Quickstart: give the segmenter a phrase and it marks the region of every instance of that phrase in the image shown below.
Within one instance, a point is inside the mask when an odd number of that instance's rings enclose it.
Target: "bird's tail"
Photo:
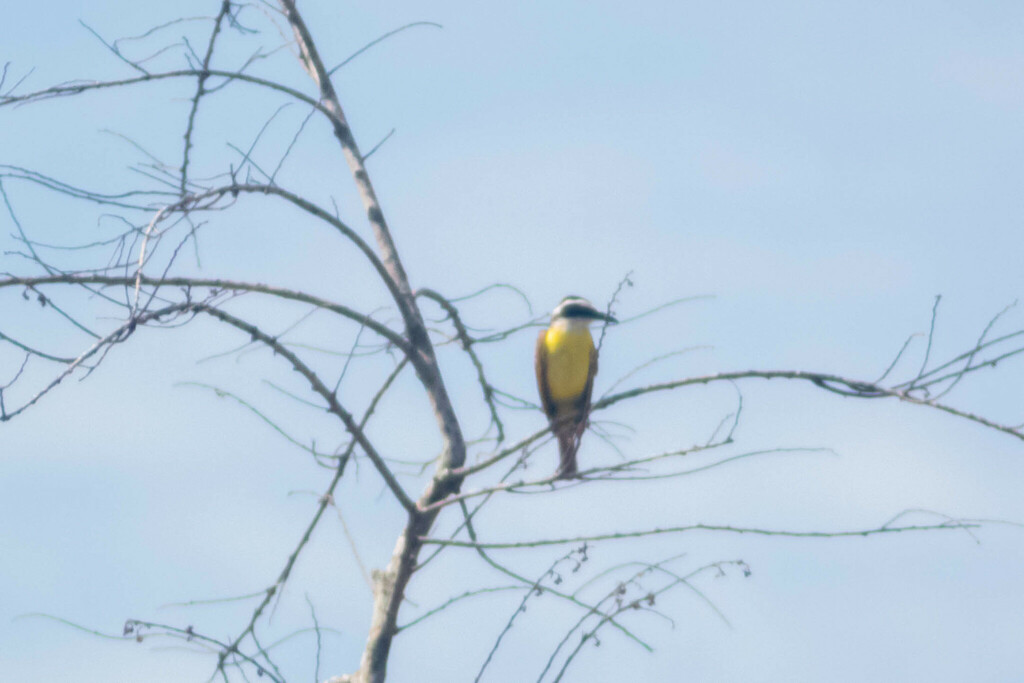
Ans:
[[[555,431],[559,446],[560,460],[556,477],[560,479],[571,479],[577,474],[577,452],[582,434],[581,425],[570,423],[557,427]]]

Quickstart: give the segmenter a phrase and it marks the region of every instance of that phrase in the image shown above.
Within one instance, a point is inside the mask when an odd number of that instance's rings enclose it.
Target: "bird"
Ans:
[[[556,479],[572,479],[577,473],[577,452],[588,419],[594,378],[598,368],[597,351],[588,327],[595,321],[618,322],[614,317],[600,311],[587,299],[577,296],[566,296],[553,311],[548,327],[540,332],[536,343],[535,369],[541,403],[559,447],[560,458]]]

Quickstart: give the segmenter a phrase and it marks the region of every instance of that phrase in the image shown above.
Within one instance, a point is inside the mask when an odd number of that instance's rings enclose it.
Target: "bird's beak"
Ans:
[[[614,316],[602,314],[597,318],[611,324],[616,324],[619,322]]]

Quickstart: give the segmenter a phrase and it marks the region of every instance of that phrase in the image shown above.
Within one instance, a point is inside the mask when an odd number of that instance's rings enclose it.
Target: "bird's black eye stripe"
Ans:
[[[600,315],[597,311],[587,306],[580,304],[567,304],[562,311],[562,317],[577,318],[595,318]]]

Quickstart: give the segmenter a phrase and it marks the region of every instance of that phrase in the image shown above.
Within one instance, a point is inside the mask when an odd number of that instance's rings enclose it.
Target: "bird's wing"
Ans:
[[[586,421],[590,409],[594,378],[598,369],[598,354],[591,339],[590,346],[590,358],[587,382],[584,390],[578,399],[577,408],[580,421]]]
[[[545,343],[546,329],[540,332],[537,341],[535,355],[535,370],[539,393],[543,409],[550,421],[555,418],[556,408],[548,390],[546,378],[547,370],[547,348]]]

